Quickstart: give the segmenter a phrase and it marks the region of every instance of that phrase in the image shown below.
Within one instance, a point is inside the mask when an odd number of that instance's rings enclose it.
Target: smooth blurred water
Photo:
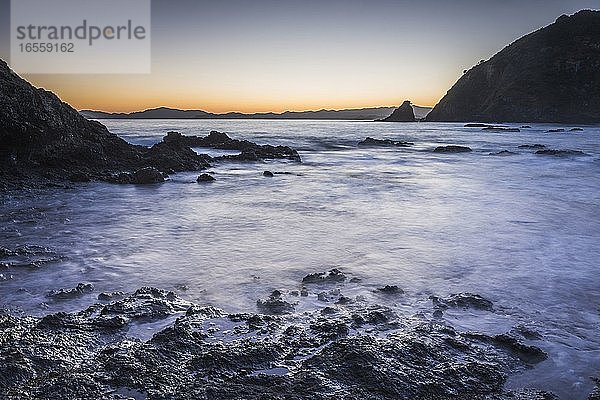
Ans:
[[[28,191],[0,197],[0,245],[9,248],[24,245],[46,246],[63,258],[36,268],[11,267],[0,269],[0,306],[31,314],[77,310],[96,301],[99,291],[130,291],[146,284],[175,291],[186,299],[232,311],[256,311],[256,301],[274,289],[296,289],[305,274],[337,267],[363,279],[355,294],[371,295],[374,287],[397,283],[407,293],[396,305],[400,313],[431,312],[430,294],[445,295],[469,290],[493,300],[499,312],[447,314],[446,318],[462,329],[504,332],[519,323],[535,327],[545,338],[533,343],[547,350],[551,359],[510,379],[509,386],[542,388],[555,391],[564,398],[585,398],[591,387],[590,376],[600,375],[600,126],[584,126],[584,132],[545,133],[556,126],[535,124],[519,133],[487,132],[457,124],[320,121],[199,120],[103,120],[110,130],[134,144],[152,145],[170,130],[203,136],[211,130],[225,131],[233,137],[263,143],[289,145],[299,150],[303,164],[280,162],[216,164],[211,170],[218,181],[211,184],[196,184],[197,173],[180,173],[161,185],[135,186],[89,183],[66,189]],[[80,282],[93,282],[96,292],[70,301],[50,301],[46,296],[48,290],[75,286]],[[545,157],[517,146],[538,143],[554,148],[585,151],[586,157]],[[356,143],[368,136],[415,142],[411,148],[357,148]],[[473,153],[439,154],[431,151],[443,143],[471,146]],[[292,173],[264,179],[263,170]],[[511,156],[488,155],[503,149],[518,153]]]

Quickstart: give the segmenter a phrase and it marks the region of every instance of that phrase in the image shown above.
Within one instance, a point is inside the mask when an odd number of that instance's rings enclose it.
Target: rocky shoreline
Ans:
[[[79,312],[50,314],[41,318],[0,314],[0,389],[4,399],[34,398],[45,399],[68,398],[93,399],[341,399],[555,399],[555,395],[533,389],[510,391],[503,389],[508,375],[531,367],[547,358],[546,353],[531,343],[542,339],[538,333],[526,327],[516,327],[503,334],[458,331],[442,317],[448,309],[472,309],[481,312],[495,313],[493,302],[475,294],[460,293],[444,298],[432,296],[430,311],[403,318],[388,305],[367,302],[362,296],[345,297],[346,285],[355,284],[360,280],[346,276],[340,269],[327,272],[307,275],[295,290],[277,290],[257,303],[258,312],[231,314],[217,308],[193,304],[168,291],[145,287],[131,293],[101,293],[97,304]],[[398,286],[386,285],[375,291],[385,298],[404,295]],[[294,312],[296,305],[317,299],[320,306],[310,311]],[[62,294],[94,289],[82,284],[75,288],[61,290]],[[149,338],[139,334],[148,326],[158,326]]]

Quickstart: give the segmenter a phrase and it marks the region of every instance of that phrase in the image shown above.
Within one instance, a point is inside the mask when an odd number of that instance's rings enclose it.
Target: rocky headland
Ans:
[[[552,24],[519,39],[486,61],[482,61],[464,74],[426,117],[427,121],[455,122],[468,121],[491,122],[543,122],[566,123],[600,123],[600,11],[584,10],[570,16],[563,15]]]

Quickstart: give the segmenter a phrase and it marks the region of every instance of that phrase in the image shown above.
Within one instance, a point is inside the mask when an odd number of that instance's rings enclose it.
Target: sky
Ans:
[[[553,22],[562,14],[571,14],[582,9],[600,9],[600,0],[455,0],[451,1],[415,0],[250,0],[152,0],[151,73],[126,75],[103,74],[23,75],[35,85],[53,91],[75,108],[127,112],[162,106],[218,112],[255,112],[354,108],[378,106],[397,106],[407,99],[418,105],[434,106],[462,73],[480,60],[487,59],[511,42],[528,33]],[[9,0],[0,0],[0,58],[9,61]]]

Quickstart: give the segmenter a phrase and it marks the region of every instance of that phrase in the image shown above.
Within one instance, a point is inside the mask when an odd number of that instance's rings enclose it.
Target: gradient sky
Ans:
[[[162,106],[222,112],[232,111],[253,112],[396,105],[409,98],[414,104],[432,106],[441,98],[463,72],[482,59],[486,59],[520,36],[551,23],[562,14],[570,14],[584,8],[600,9],[600,0],[493,0],[418,1],[414,0],[305,0],[301,1],[245,0],[194,1],[190,0],[152,0],[152,73],[147,75],[24,75],[33,84],[53,91],[76,108],[112,111],[131,111]],[[0,58],[7,60],[9,56],[9,0],[0,0]]]

